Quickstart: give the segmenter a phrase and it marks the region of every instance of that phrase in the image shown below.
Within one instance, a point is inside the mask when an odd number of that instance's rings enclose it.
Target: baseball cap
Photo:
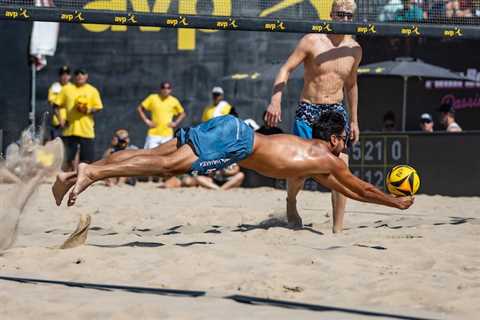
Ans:
[[[82,68],[79,68],[74,71],[74,75],[78,75],[80,74],[84,75],[88,74],[86,70]]]
[[[444,103],[440,105],[441,106],[437,108],[437,111],[444,113],[455,113],[455,111],[452,105],[450,104]]]
[[[70,74],[71,71],[69,67],[70,66],[64,65],[61,67],[60,67],[59,71],[59,75],[68,74]]]
[[[129,137],[129,134],[127,130],[125,129],[119,129],[115,131],[115,136],[116,134],[117,138],[121,139],[125,139]]]
[[[429,123],[433,121],[432,116],[428,113],[423,113],[420,117],[420,121],[422,122]]]
[[[217,86],[212,89],[212,94],[216,94],[223,95],[224,93],[223,89],[221,87]]]

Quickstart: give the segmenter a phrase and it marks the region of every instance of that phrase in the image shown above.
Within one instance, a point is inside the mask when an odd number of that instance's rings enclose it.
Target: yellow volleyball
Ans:
[[[398,165],[393,167],[387,175],[385,181],[387,190],[392,194],[401,196],[414,195],[418,191],[420,184],[420,179],[418,174],[415,169],[407,165]]]

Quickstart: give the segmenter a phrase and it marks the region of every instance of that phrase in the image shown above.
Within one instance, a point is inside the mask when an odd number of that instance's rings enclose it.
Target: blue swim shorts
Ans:
[[[190,173],[195,174],[207,174],[211,172],[225,168],[246,158],[253,152],[254,136],[254,132],[252,128],[234,116],[228,115],[216,117],[195,127],[179,129],[176,133],[177,143],[179,147],[185,144],[189,144],[199,159],[193,163],[191,168]]]
[[[303,101],[301,101],[297,107],[295,120],[293,130],[294,135],[307,139],[312,139],[312,128],[313,124],[318,122],[324,112],[329,111],[333,111],[341,114],[345,121],[344,125],[347,136],[349,136],[350,132],[349,123],[349,117],[347,111],[342,103],[330,104],[314,104]]]

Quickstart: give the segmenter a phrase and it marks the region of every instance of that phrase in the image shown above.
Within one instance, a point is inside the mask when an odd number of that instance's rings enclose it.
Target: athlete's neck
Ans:
[[[327,34],[327,37],[335,47],[339,46],[341,43],[348,39],[349,36],[348,35],[338,34]]]

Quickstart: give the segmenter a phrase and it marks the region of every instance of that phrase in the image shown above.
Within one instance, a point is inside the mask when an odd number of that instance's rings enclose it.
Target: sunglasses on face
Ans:
[[[161,87],[162,90],[171,90],[171,87],[167,86],[165,87]]]
[[[340,18],[345,18],[345,17],[349,19],[349,20],[353,19],[353,13],[351,12],[341,11],[337,11],[336,14],[337,17]]]

